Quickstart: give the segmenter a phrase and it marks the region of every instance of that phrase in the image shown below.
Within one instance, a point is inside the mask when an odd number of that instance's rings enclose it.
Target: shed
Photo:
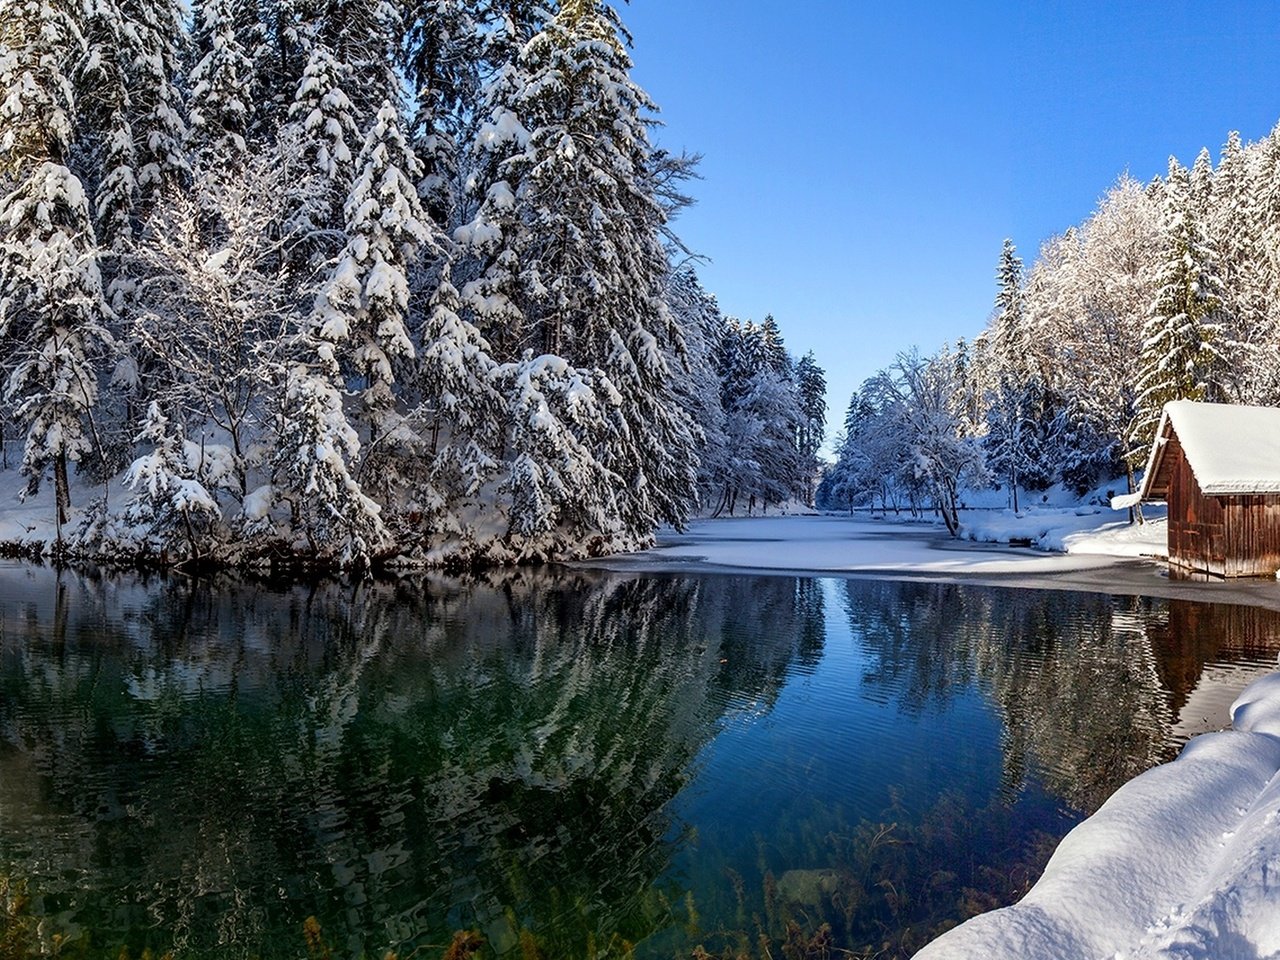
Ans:
[[[1120,509],[1141,501],[1162,500],[1168,503],[1168,553],[1170,565],[1222,577],[1274,577],[1280,569],[1280,408],[1176,401],[1165,406],[1138,494],[1114,499],[1112,505]]]

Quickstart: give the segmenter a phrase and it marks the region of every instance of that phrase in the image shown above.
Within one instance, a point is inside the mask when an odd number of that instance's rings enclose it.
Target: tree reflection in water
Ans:
[[[822,597],[805,581],[653,578],[531,573],[463,583],[446,580],[270,589],[243,581],[127,580],[29,572],[30,584],[8,583],[0,669],[0,856],[42,894],[40,907],[72,935],[86,928],[138,947],[157,929],[155,946],[269,956],[278,931],[294,931],[314,912],[351,952],[445,942],[457,927],[479,927],[499,951],[529,928],[550,957],[640,940],[669,922],[684,893],[661,880],[680,830],[666,809],[693,774],[693,761],[729,702],[771,703],[792,669],[821,657]],[[284,937],[282,955],[296,955],[294,939]]]
[[[341,955],[439,954],[455,929],[481,929],[493,954],[536,950],[547,958],[600,955],[689,956],[694,947],[779,955],[792,923],[804,938],[830,923],[837,946],[901,956],[937,929],[1025,890],[1057,836],[1129,776],[1169,755],[1168,728],[1209,661],[1276,650],[1276,615],[1138,599],[959,586],[759,577],[630,577],[558,569],[475,578],[278,586],[233,578],[115,577],[12,567],[0,569],[0,870],[28,879],[49,928],[92,938],[104,954],[175,947],[191,956],[298,957],[303,918],[315,914]],[[928,801],[907,795],[891,764],[877,764],[879,727],[857,725],[852,714],[945,715],[963,698],[985,697],[997,713],[987,749],[1003,782],[931,783]],[[831,680],[831,637],[849,628],[859,674],[836,677],[848,699],[815,704],[827,736],[857,753],[860,772],[826,776],[797,734],[796,691]],[[742,730],[743,769],[780,770],[777,780],[710,777],[729,730]],[[686,817],[689,796],[710,790],[735,798],[695,824]],[[747,852],[697,839],[739,832]],[[848,617],[833,623],[828,599],[843,595]],[[848,795],[861,776],[878,777],[861,800]]]
[[[1003,715],[1003,791],[1011,799],[1025,786],[1030,769],[1038,769],[1047,789],[1080,813],[1090,814],[1121,784],[1151,766],[1171,759],[1180,745],[1170,739],[1170,727],[1209,663],[1224,660],[1274,662],[1280,646],[1280,613],[1262,608],[1096,594],[987,588],[950,584],[885,584],[849,582],[846,605],[851,624],[874,654],[866,680],[914,711],[945,702],[956,692],[978,683]]]

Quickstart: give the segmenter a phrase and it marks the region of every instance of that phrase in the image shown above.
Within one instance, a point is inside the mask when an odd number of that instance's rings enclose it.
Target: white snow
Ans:
[[[1193,738],[1176,761],[1140,775],[1117,791],[1095,815],[1076,827],[1060,844],[1040,880],[1018,904],[977,917],[944,935],[916,955],[919,960],[962,960],[997,957],[1025,960],[1140,960],[1215,960],[1280,956],[1280,887],[1274,880],[1280,857],[1280,674],[1273,673],[1249,686],[1232,705],[1234,730]]]
[[[998,549],[979,543],[952,541],[939,526],[832,516],[795,516],[694,520],[684,534],[665,532],[654,549],[627,556],[629,565],[675,561],[708,566],[808,572],[883,573],[1039,574],[1104,568],[1126,558],[1163,552],[1164,524],[1149,524],[1135,531],[1122,523],[1110,522],[1111,513],[1091,512],[1082,517],[1067,509],[1022,514],[976,511],[962,513],[962,521],[974,540],[1006,542],[1012,537],[1024,537],[1058,550]]]
[[[1280,408],[1176,401],[1166,404],[1157,437],[1165,438],[1167,425],[1172,425],[1202,491],[1208,495],[1280,493]],[[1153,448],[1152,465],[1158,452]],[[1149,464],[1148,475],[1154,477]]]

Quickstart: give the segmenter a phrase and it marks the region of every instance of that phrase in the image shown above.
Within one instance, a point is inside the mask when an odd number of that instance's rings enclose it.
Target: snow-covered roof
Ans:
[[[1280,408],[1206,403],[1180,400],[1165,405],[1140,490],[1141,499],[1163,498],[1167,494],[1168,482],[1167,471],[1162,470],[1165,451],[1171,441],[1179,443],[1203,494],[1212,496],[1280,494]]]

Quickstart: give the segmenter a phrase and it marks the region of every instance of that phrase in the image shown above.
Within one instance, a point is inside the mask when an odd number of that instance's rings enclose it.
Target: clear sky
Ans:
[[[1170,153],[1189,163],[1203,145],[1215,155],[1233,128],[1248,141],[1263,137],[1280,119],[1280,3],[1163,0],[902,3],[859,0],[635,0],[620,11],[634,35],[635,76],[662,108],[659,145],[704,153],[703,182],[693,185],[699,203],[677,226],[691,247],[712,259],[699,272],[728,314],[757,319],[772,311],[795,354],[813,350],[828,374],[831,428],[839,424],[853,388],[913,343],[929,353],[943,341],[978,333],[992,308],[995,264],[1004,236],[1012,236],[1029,265],[1042,241],[1087,217],[1106,188],[1125,170],[1142,181],[1164,172]]]

